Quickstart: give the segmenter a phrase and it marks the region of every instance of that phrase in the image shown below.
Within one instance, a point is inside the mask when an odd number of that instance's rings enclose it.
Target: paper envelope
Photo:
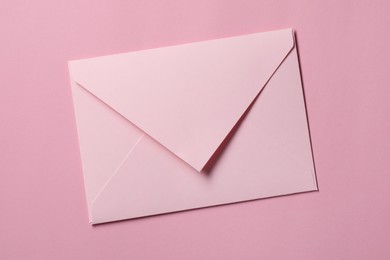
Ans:
[[[69,61],[69,67],[90,222],[93,224],[237,202],[308,191],[317,189],[297,53],[292,29],[281,30],[134,52],[73,61]]]

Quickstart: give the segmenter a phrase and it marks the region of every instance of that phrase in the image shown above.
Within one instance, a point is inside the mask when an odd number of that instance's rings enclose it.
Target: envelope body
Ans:
[[[309,191],[317,190],[311,146],[297,52],[292,29],[280,30],[194,43],[79,60],[69,61],[69,68],[90,223],[94,224],[264,198]]]

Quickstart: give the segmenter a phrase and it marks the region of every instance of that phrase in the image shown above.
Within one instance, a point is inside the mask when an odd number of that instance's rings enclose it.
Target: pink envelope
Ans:
[[[297,53],[292,29],[281,30],[134,52],[73,61],[69,61],[69,66],[90,221],[93,224],[223,204],[315,190],[317,189]]]

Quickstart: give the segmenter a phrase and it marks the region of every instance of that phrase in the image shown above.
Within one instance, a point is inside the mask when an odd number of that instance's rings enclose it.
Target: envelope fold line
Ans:
[[[97,194],[93,200],[90,207],[92,209],[95,203],[98,199],[101,194],[110,183],[113,177],[114,178],[118,171],[126,161],[128,159],[132,152],[134,150],[145,135],[143,132],[138,139],[134,144],[129,150],[129,151],[125,156],[121,162],[113,173],[107,180],[104,184],[101,189]]]

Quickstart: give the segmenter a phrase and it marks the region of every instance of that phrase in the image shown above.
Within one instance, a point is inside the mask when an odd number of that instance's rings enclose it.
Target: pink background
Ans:
[[[89,1],[49,0],[31,1],[1,0],[0,14],[0,259],[390,259],[390,152],[390,68],[389,3],[385,1],[214,1],[207,0],[195,1]],[[88,221],[66,60],[75,59],[270,30],[294,26],[296,30],[320,191],[297,195],[120,222],[91,227]]]

